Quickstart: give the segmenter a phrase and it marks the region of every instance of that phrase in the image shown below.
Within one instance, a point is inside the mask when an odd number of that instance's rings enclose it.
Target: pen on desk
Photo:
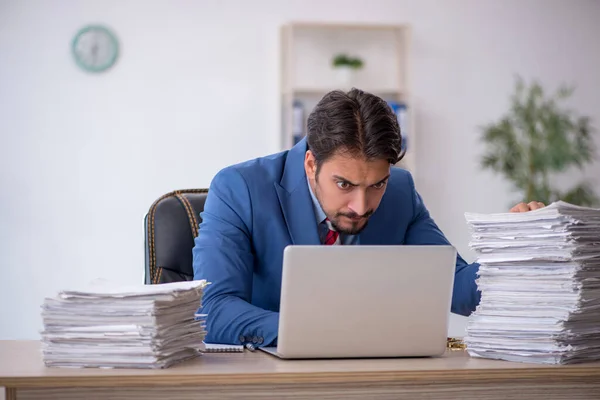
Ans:
[[[251,343],[246,343],[245,346],[248,350],[253,351],[255,351],[255,346]]]

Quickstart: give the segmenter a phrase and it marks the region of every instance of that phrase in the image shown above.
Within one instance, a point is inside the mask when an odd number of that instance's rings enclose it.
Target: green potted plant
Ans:
[[[482,138],[486,151],[480,161],[483,168],[492,170],[511,182],[519,197],[517,201],[540,201],[548,204],[560,200],[582,206],[597,206],[598,199],[588,182],[582,181],[573,185],[566,190],[559,190],[553,182],[553,177],[574,167],[580,170],[595,160],[595,148],[593,140],[594,129],[591,125],[590,118],[586,116],[577,116],[570,110],[559,104],[572,95],[574,89],[563,85],[552,95],[547,95],[539,82],[535,81],[527,85],[517,76],[516,89],[511,98],[511,110],[498,120],[482,128]]]
[[[345,86],[349,86],[353,80],[355,71],[359,70],[363,67],[364,63],[362,59],[358,57],[354,57],[347,55],[349,54],[341,53],[336,55],[335,55],[332,61],[332,66],[336,72],[336,76],[338,84]]]

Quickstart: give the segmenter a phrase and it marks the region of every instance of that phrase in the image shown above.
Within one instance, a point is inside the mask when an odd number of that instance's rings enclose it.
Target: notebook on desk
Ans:
[[[457,252],[452,246],[289,246],[284,250],[278,338],[277,347],[264,347],[260,350],[284,358],[340,358],[417,357],[442,355],[446,349],[450,309]]]
[[[245,348],[241,345],[219,344],[209,343],[205,343],[205,353],[224,353],[239,352],[243,352]]]

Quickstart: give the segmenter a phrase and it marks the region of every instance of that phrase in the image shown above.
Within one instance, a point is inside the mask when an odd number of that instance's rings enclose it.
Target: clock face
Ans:
[[[76,62],[82,69],[92,72],[101,72],[106,70],[114,64],[118,55],[118,42],[114,34],[104,27],[95,25],[91,25],[80,30],[76,35],[72,44],[72,52]]]

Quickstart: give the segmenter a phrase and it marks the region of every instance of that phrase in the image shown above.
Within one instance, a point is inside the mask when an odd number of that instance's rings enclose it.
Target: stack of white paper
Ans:
[[[56,298],[46,298],[42,308],[42,316],[44,328],[42,332],[42,348],[44,361],[47,366],[125,368],[164,368],[176,363],[196,356],[204,350],[205,321],[194,316],[200,306],[206,281],[201,280],[154,285],[120,286],[104,281],[97,281],[82,290],[61,291]]]
[[[472,235],[471,247],[477,252],[480,268],[477,283],[482,295],[480,304],[469,319],[465,341],[468,351],[472,356],[507,360],[554,364],[572,363],[600,359],[600,209],[579,207],[563,202],[558,202],[541,209],[524,213],[507,213],[488,215],[465,213]]]

